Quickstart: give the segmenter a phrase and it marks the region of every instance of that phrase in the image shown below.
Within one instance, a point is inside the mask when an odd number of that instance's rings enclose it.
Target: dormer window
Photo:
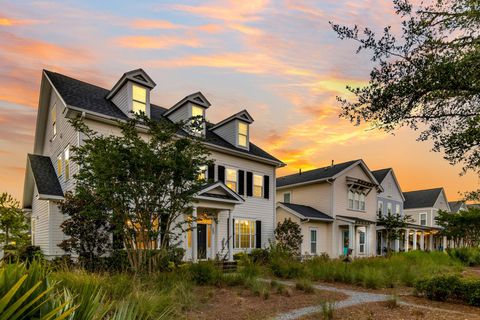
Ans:
[[[133,84],[132,85],[132,110],[133,112],[138,114],[142,112],[146,114],[147,92],[147,90],[143,87]]]
[[[192,108],[192,117],[199,117],[199,116],[203,117],[203,113],[204,109],[200,107],[193,105]]]
[[[247,124],[242,122],[238,122],[238,145],[242,147],[247,147],[248,139],[248,126]]]

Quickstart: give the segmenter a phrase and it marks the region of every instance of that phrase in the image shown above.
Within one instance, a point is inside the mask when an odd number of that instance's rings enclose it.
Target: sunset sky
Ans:
[[[0,192],[8,191],[21,200],[27,152],[32,152],[39,90],[42,69],[56,71],[110,89],[124,72],[141,67],[158,83],[152,94],[152,102],[168,108],[186,95],[200,90],[213,103],[207,114],[208,120],[215,122],[246,108],[255,120],[251,128],[252,141],[289,165],[278,171],[280,175],[327,165],[333,160],[337,163],[362,157],[372,170],[387,167],[393,167],[404,191],[443,186],[450,200],[456,200],[461,192],[478,188],[480,178],[472,173],[459,177],[461,168],[449,166],[440,153],[431,152],[431,142],[416,142],[418,133],[404,127],[393,135],[369,129],[368,125],[357,127],[338,117],[339,107],[335,96],[346,96],[345,86],[366,84],[372,65],[367,54],[355,55],[355,43],[338,40],[328,21],[350,25],[357,24],[379,30],[386,25],[399,25],[390,0],[373,0],[271,1],[266,0],[216,1],[98,1],[2,1],[0,8],[0,152]]]

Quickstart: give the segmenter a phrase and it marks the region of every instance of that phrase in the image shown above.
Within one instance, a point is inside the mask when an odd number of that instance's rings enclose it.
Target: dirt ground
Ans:
[[[480,280],[480,267],[471,267],[466,269],[462,272],[463,277],[464,276],[472,277],[475,278],[479,278]]]
[[[346,298],[344,294],[322,291],[316,291],[313,293],[307,293],[291,288],[289,290],[291,296],[275,293],[273,289],[267,299],[254,295],[250,290],[234,287],[220,288],[210,287],[198,288],[196,293],[200,298],[200,304],[195,307],[185,315],[186,319],[222,319],[240,320],[267,319],[280,313],[319,304],[323,301],[339,301]]]

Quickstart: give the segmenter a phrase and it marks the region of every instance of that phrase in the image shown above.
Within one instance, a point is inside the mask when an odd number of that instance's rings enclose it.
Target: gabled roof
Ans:
[[[200,92],[196,92],[185,97],[170,108],[165,112],[164,112],[163,116],[167,116],[188,102],[191,102],[197,105],[199,105],[205,108],[207,108],[211,106],[211,104],[204,95]]]
[[[420,190],[405,192],[403,194],[405,198],[404,209],[423,208],[429,208],[434,206],[438,198],[443,191],[443,188],[434,188],[432,189]]]
[[[224,184],[222,181],[217,181],[215,182],[205,184],[195,197],[197,199],[204,199],[214,201],[234,203],[241,203],[245,200],[237,193]]]
[[[221,121],[215,125],[210,129],[215,130],[224,125],[232,121],[233,120],[237,119],[247,123],[250,124],[254,121],[250,114],[245,110],[243,110]]]
[[[465,207],[465,202],[463,201],[451,201],[453,202],[448,202],[450,209],[451,212],[455,213],[459,212],[462,208],[463,207]]]
[[[122,76],[109,92],[106,97],[106,99],[111,99],[115,94],[123,85],[127,80],[129,80],[151,89],[157,85],[148,75],[143,69],[139,68],[125,73]]]
[[[365,163],[360,159],[358,159],[325,167],[289,175],[277,178],[276,182],[278,188],[294,185],[305,184],[309,183],[320,182],[330,179],[334,179],[346,170],[356,165],[361,165],[366,173],[371,179],[374,183],[378,185],[378,184],[375,178],[371,173]]]
[[[45,70],[44,73],[68,107],[110,119],[119,120],[127,120],[128,116],[123,113],[115,104],[106,98],[110,91],[106,89],[57,73]],[[265,160],[278,166],[285,165],[279,160],[254,144],[250,142],[250,149],[239,148],[231,144],[212,131],[210,126],[207,126],[205,142],[213,147],[238,154],[242,154],[255,157],[261,160]],[[168,109],[151,103],[151,118],[155,120],[168,119],[164,116]],[[191,95],[191,98],[200,97],[199,93]]]
[[[386,169],[381,169],[373,171],[372,172],[372,173],[375,177],[377,181],[380,185],[390,171],[391,170],[393,169],[389,168],[384,168]]]
[[[36,184],[39,199],[61,199],[64,195],[56,173],[51,160],[50,157],[40,155],[28,154],[27,159],[26,183],[32,191],[29,195],[33,195],[33,184]],[[28,207],[31,206],[31,199],[26,199],[24,194],[24,207]]]
[[[301,219],[306,219],[323,221],[332,222],[335,220],[332,217],[324,213],[309,206],[302,205],[290,203],[280,202],[277,204],[277,208],[279,207],[293,214]]]

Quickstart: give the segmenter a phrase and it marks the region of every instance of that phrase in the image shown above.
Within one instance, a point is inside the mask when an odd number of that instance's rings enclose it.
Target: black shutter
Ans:
[[[232,246],[234,249],[235,247],[235,219],[232,219],[232,225],[233,223],[232,230],[232,236],[231,240],[233,245]]]
[[[269,187],[270,187],[269,182],[269,177],[268,175],[264,175],[263,185],[264,191],[264,197],[265,199],[269,199],[269,192],[270,194]]]
[[[256,248],[261,248],[262,243],[261,234],[261,222],[262,221],[258,220],[256,222]]]
[[[244,193],[245,185],[244,187],[245,181],[245,172],[243,170],[239,170],[238,173],[238,180],[239,178],[238,185],[238,191],[239,195],[244,195]]]
[[[247,172],[247,182],[246,190],[247,196],[253,196],[253,173],[251,172]]]
[[[207,173],[207,177],[208,181],[214,181],[214,176],[215,164],[210,164],[208,167]]]
[[[218,180],[223,182],[224,184],[225,182],[225,167],[223,166],[218,166]]]

